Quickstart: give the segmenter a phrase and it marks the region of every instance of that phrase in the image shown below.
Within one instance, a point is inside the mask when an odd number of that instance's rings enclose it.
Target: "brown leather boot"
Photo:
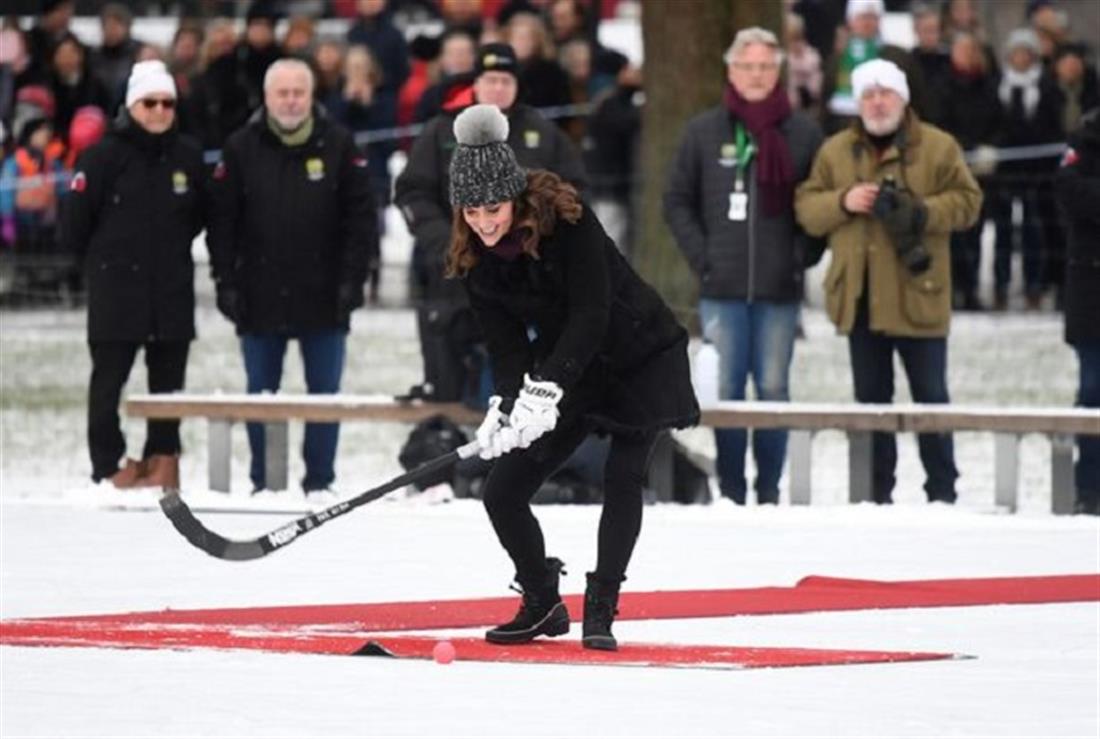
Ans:
[[[145,461],[146,473],[137,483],[138,486],[149,487],[159,487],[164,489],[179,490],[179,455],[152,455]]]
[[[146,474],[145,466],[145,462],[139,462],[133,459],[127,457],[122,468],[109,478],[111,483],[118,489],[128,489],[137,487],[142,476]]]

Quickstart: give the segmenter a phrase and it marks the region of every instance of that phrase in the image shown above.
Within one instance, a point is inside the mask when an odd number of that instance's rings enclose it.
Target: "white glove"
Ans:
[[[476,432],[476,438],[480,447],[479,457],[485,460],[492,460],[516,448],[517,438],[515,431],[509,427],[509,417],[498,408],[502,400],[500,396],[492,396],[489,401],[489,407],[485,417]]]
[[[509,424],[515,435],[515,443],[518,448],[527,448],[537,439],[554,429],[559,417],[558,405],[563,397],[563,391],[559,385],[551,381],[533,380],[529,374],[525,374],[523,387],[514,403],[509,419]]]
[[[972,173],[976,176],[988,176],[994,173],[999,160],[998,152],[995,147],[988,145],[978,145],[973,152],[970,162]]]

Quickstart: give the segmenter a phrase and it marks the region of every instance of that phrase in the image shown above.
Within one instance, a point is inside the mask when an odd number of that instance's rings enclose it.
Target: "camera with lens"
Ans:
[[[879,192],[872,206],[872,214],[883,223],[884,228],[901,260],[910,273],[916,275],[927,271],[931,265],[931,258],[921,239],[927,219],[927,210],[923,204],[908,191],[898,187],[893,177],[885,177],[880,186]]]

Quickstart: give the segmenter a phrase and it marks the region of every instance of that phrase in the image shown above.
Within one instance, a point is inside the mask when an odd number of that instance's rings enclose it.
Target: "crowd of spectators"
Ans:
[[[258,0],[248,3],[195,0],[180,3],[32,0],[14,3],[0,31],[0,119],[6,178],[0,193],[3,247],[32,252],[50,249],[60,187],[16,198],[12,181],[72,165],[80,150],[96,140],[115,115],[134,62],[161,58],[174,76],[179,94],[178,127],[215,152],[261,103],[263,74],[273,61],[287,55],[305,60],[315,69],[317,100],[366,147],[376,203],[385,208],[390,198],[389,156],[412,140],[403,126],[426,122],[471,83],[477,46],[497,41],[511,44],[518,58],[521,101],[547,112],[581,149],[592,187],[589,197],[620,208],[609,212],[617,238],[628,249],[634,168],[643,99],[641,73],[624,55],[599,44],[597,30],[602,19],[638,11],[634,0]],[[830,134],[853,117],[849,74],[856,63],[875,56],[896,61],[907,73],[916,113],[955,136],[966,151],[987,196],[982,220],[952,240],[956,308],[1007,308],[1011,286],[1030,308],[1038,308],[1047,294],[1059,300],[1065,236],[1050,184],[1059,153],[1050,147],[1033,156],[1026,148],[1064,142],[1086,111],[1100,103],[1100,90],[1088,47],[1074,40],[1066,10],[1050,0],[1031,0],[1019,27],[1005,38],[991,39],[982,29],[980,0],[786,0],[786,82],[792,105],[819,117]],[[132,33],[135,13],[154,14],[182,10],[182,18],[168,45],[147,42]],[[983,305],[977,294],[981,231],[987,218],[996,225],[992,306]],[[881,21],[886,9],[911,13],[915,46],[906,50],[881,42]],[[101,32],[96,46],[89,45],[71,30],[74,13],[97,13]],[[1021,288],[1011,285],[1013,251],[1022,254]],[[994,150],[1007,147],[1022,153],[999,159]]]
[[[279,309],[256,312],[261,291],[244,285],[294,251],[279,218],[263,218],[288,198],[299,204],[320,197],[302,234],[322,234],[356,258],[355,283],[336,287],[314,254],[282,276],[294,283],[315,269],[326,299],[307,302],[340,341],[331,357],[340,357],[349,314],[363,302],[360,280],[377,277],[377,239],[392,192],[414,236],[413,275],[426,378],[415,394],[449,400],[431,369],[435,334],[452,350],[451,317],[469,309],[442,281],[442,259],[451,229],[446,170],[454,149],[453,117],[474,103],[490,103],[506,113],[520,165],[555,171],[579,190],[622,252],[632,254],[644,76],[625,54],[599,43],[601,18],[638,12],[636,0],[255,0],[247,4],[200,1],[175,3],[187,11],[163,47],[134,35],[134,12],[164,13],[158,2],[95,3],[100,33],[91,47],[73,29],[78,0],[40,0],[31,15],[10,15],[0,23],[0,259],[62,252],[74,241],[65,202],[96,191],[89,162],[101,161],[101,177],[137,182],[128,161],[102,152],[132,144],[154,166],[177,134],[202,146],[206,175],[174,171],[161,185],[178,194],[212,192],[215,208],[203,216],[214,261],[219,307],[247,340],[255,332],[284,336],[278,347],[244,346],[246,364],[266,353],[281,360],[287,336],[308,343],[321,325],[268,327]],[[947,402],[945,337],[950,310],[1007,309],[1017,240],[1022,258],[1021,302],[1029,309],[1062,302],[1067,239],[1053,184],[1066,144],[1100,103],[1100,90],[1088,47],[1074,40],[1066,10],[1053,0],[1030,0],[1018,27],[1001,40],[986,36],[979,0],[786,0],[785,37],[745,28],[725,58],[729,85],[721,104],[687,124],[666,192],[666,218],[702,286],[701,317],[731,335],[739,330],[735,310],[773,299],[785,305],[781,372],[788,370],[805,270],[828,241],[833,257],[825,288],[830,315],[852,342],[857,400],[888,403],[894,387],[873,369],[899,350],[915,387],[929,379],[916,365],[935,366],[939,385],[922,390],[926,402]],[[931,499],[954,501],[954,468],[949,442],[922,438]],[[722,492],[743,503],[744,434],[727,440]],[[982,232],[989,220],[994,224],[993,303],[985,306],[978,293]],[[868,218],[880,219],[898,254],[864,260],[876,247],[851,229]],[[883,40],[886,10],[908,12],[914,43],[910,50]],[[329,488],[335,433],[325,443],[307,490]],[[775,502],[784,441],[776,437],[771,478],[757,484],[761,502]],[[892,447],[875,439],[882,469],[881,502],[890,501]],[[356,214],[355,228],[332,225],[329,200]],[[408,151],[408,165],[394,187],[389,158],[398,148]],[[905,308],[893,330],[875,315],[886,305]],[[99,478],[113,477],[116,437],[112,435]],[[249,369],[249,390],[278,386],[278,372],[263,381]],[[869,143],[877,155],[866,177],[857,149]],[[145,125],[157,115],[168,116],[169,138]],[[102,414],[113,433],[114,382]],[[328,162],[326,136],[349,150]],[[296,77],[283,101],[275,72]],[[96,207],[121,212],[118,192]],[[240,165],[248,150],[271,166]],[[329,199],[314,185],[335,176]],[[80,274],[75,249],[64,279]],[[271,300],[286,303],[294,289],[283,286]],[[140,93],[153,78],[163,99]],[[255,454],[252,481],[261,490],[263,481]],[[475,330],[460,355],[479,349]],[[890,121],[890,129],[872,130],[876,115]],[[746,367],[760,384],[770,371]],[[775,383],[776,399],[786,399],[785,381]],[[759,241],[772,261],[756,258]]]

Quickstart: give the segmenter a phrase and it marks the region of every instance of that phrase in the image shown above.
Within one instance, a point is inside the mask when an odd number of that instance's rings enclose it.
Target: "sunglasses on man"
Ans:
[[[159,106],[167,110],[173,110],[176,105],[176,101],[173,99],[155,99],[145,98],[140,101],[141,105],[146,109],[151,110]]]

